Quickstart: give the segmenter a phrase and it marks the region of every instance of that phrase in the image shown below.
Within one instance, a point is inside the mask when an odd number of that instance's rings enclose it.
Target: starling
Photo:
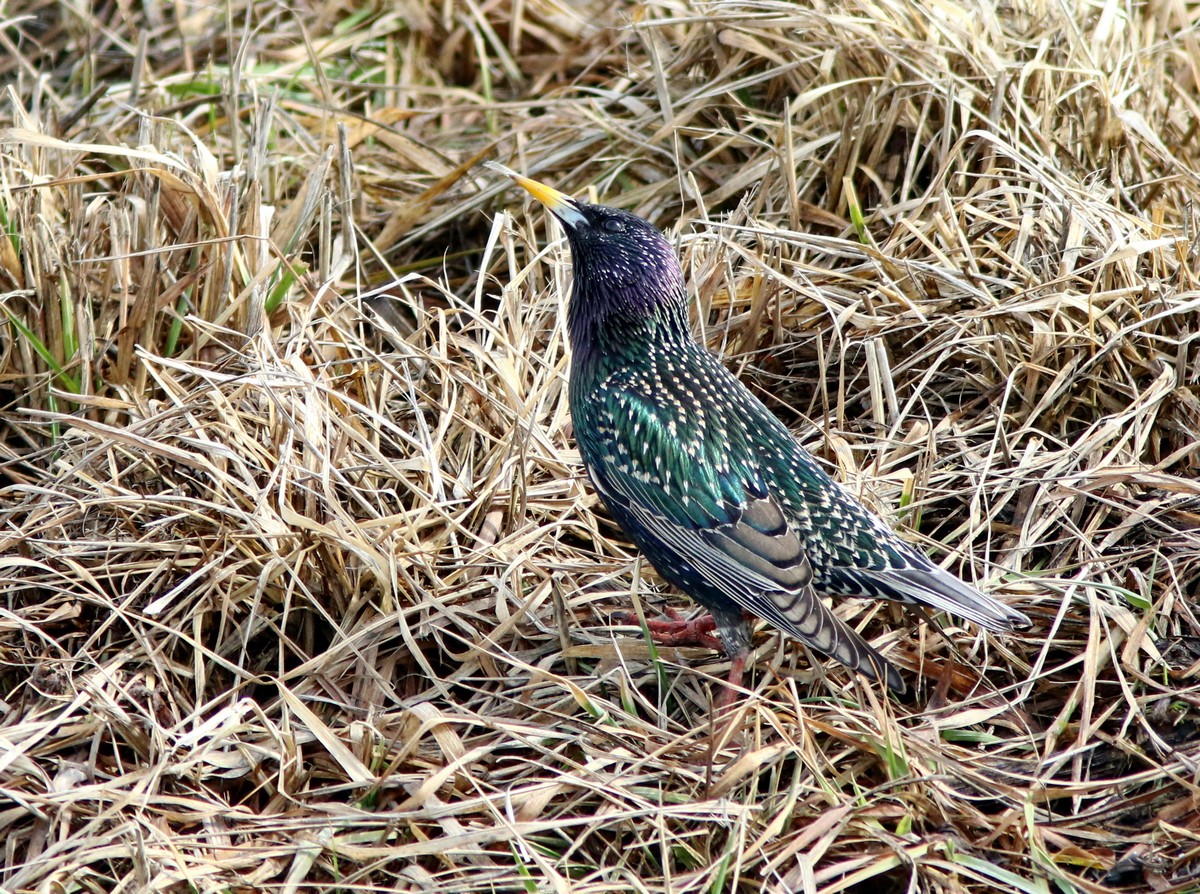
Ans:
[[[716,642],[714,629],[732,663],[728,696],[739,683],[750,646],[749,615],[761,617],[823,654],[902,694],[906,687],[896,668],[830,610],[822,596],[874,597],[930,605],[997,632],[1029,627],[1027,617],[955,578],[902,539],[823,471],[783,424],[690,333],[684,277],[673,247],[656,227],[631,213],[574,199],[546,185],[493,164],[545,205],[566,230],[573,262],[573,285],[567,319],[571,355],[569,402],[576,440],[592,483],[614,519],[664,578],[710,611],[711,619],[651,622],[651,631],[663,642]]]

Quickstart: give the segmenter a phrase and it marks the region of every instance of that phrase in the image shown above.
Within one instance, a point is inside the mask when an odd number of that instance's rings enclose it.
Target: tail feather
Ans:
[[[1031,625],[1028,617],[934,566],[927,569],[914,568],[877,572],[862,572],[882,595],[904,602],[913,602],[926,605],[972,622],[992,632],[1008,632],[1027,628]]]

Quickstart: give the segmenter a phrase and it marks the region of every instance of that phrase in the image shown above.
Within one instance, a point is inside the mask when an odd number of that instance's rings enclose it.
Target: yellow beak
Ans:
[[[580,210],[578,202],[571,197],[541,182],[525,177],[506,167],[495,162],[487,161],[484,166],[504,174],[526,190],[549,210],[567,227],[572,228],[586,223],[586,219]]]

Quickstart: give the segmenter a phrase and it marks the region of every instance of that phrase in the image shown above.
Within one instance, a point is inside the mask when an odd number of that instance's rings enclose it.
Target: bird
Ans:
[[[489,165],[526,190],[559,221],[569,242],[573,271],[566,321],[570,355],[568,398],[575,439],[592,485],[613,519],[665,580],[708,610],[708,615],[688,622],[672,611],[670,620],[648,621],[648,630],[658,643],[719,645],[732,662],[723,703],[739,688],[750,653],[752,616],[763,619],[813,649],[901,695],[907,687],[897,668],[832,611],[824,597],[879,598],[943,610],[998,634],[1030,627],[1028,617],[948,573],[899,535],[824,471],[781,421],[690,332],[687,285],[675,250],[657,226],[627,211],[582,201],[491,161]]]

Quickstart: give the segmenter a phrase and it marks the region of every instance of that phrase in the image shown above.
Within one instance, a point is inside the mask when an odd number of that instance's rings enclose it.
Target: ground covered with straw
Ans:
[[[1200,446],[1200,136],[1200,9],[1177,0],[969,5],[896,0],[562,3],[551,0],[369,4],[23,3],[0,4],[0,310],[0,889],[15,892],[721,892],[1200,891]],[[728,726],[710,711],[729,662],[706,649],[654,649],[613,614],[690,608],[639,559],[584,480],[566,407],[564,313],[571,261],[558,230],[509,183],[481,166],[487,158],[644,216],[670,232],[694,287],[694,327],[835,475],[941,564],[1031,615],[1031,631],[990,638],[949,618],[847,599],[837,611],[903,671],[911,694],[897,699],[760,626],[753,670]]]

